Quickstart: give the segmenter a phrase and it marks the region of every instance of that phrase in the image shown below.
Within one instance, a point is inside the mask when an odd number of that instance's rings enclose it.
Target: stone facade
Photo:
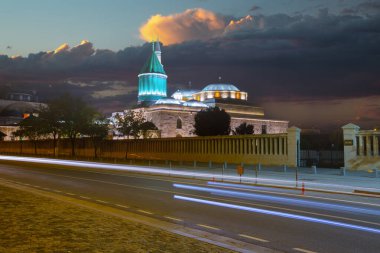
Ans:
[[[174,105],[155,105],[147,108],[137,109],[142,111],[146,119],[153,122],[161,132],[161,137],[165,138],[170,137],[190,137],[194,136],[194,117],[196,113],[205,108],[189,107]],[[269,134],[286,133],[288,126],[288,121],[275,120],[245,117],[238,117],[231,114],[231,130],[233,130],[241,124],[244,123],[250,124],[254,126],[254,134]]]

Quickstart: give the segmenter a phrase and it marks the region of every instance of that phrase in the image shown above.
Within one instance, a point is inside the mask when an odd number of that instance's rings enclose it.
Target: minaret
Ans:
[[[158,100],[167,96],[167,76],[164,70],[163,66],[161,62],[161,52],[159,40],[152,43],[152,51],[151,55],[148,60],[143,67],[138,77],[139,81],[138,92],[138,104],[152,104]]]
[[[161,57],[161,52],[160,43],[157,39],[157,41],[153,42],[154,52],[156,55],[158,59],[162,66]]]

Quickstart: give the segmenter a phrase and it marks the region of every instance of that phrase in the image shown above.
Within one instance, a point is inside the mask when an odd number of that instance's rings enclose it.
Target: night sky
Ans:
[[[0,6],[0,91],[6,87],[16,91],[37,91],[43,101],[66,92],[83,97],[104,112],[119,111],[136,102],[137,74],[150,53],[151,46],[145,42],[158,38],[163,42],[163,64],[168,75],[169,95],[178,88],[192,87],[200,89],[210,83],[218,82],[219,75],[224,83],[232,83],[249,94],[249,102],[263,106],[268,117],[289,120],[290,124],[305,128],[332,129],[353,121],[365,129],[380,126],[380,1],[348,0],[255,0],[174,0],[110,1],[90,0],[74,1],[42,0],[38,1],[20,0],[2,0]]]

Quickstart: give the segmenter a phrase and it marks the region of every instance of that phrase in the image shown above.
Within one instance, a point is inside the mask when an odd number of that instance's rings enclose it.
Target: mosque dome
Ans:
[[[247,100],[248,95],[247,92],[241,91],[234,85],[232,84],[226,84],[219,83],[215,84],[210,84],[206,86],[203,90],[194,94],[193,95],[193,99],[200,101],[205,101],[211,99],[243,100]]]
[[[154,103],[157,105],[181,105],[181,101],[178,100],[173,98],[162,98],[158,100]]]
[[[196,100],[189,100],[185,102],[184,101],[183,106],[192,107],[198,107],[207,108],[209,107],[205,104]]]
[[[191,89],[178,89],[177,91],[173,93],[171,97],[175,98],[173,99],[183,100],[185,101],[193,99],[193,94],[194,94],[200,91],[201,90]]]
[[[210,84],[206,86],[202,91],[239,91],[239,89],[235,86],[231,84]]]

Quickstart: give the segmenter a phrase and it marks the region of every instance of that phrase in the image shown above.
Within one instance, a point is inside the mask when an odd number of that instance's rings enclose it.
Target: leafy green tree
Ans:
[[[194,127],[195,128],[194,133],[199,136],[210,136],[225,135],[229,135],[230,131],[230,124],[231,120],[229,114],[225,112],[225,110],[218,107],[214,107],[199,111],[194,118],[195,122]]]
[[[98,150],[100,145],[103,140],[107,137],[109,129],[109,121],[101,116],[99,114],[97,117],[84,128],[82,133],[87,136],[89,137],[93,144],[94,148],[94,157],[97,158],[98,156],[97,150]]]
[[[234,135],[250,135],[254,133],[254,129],[253,125],[249,124],[248,124],[245,122],[241,124],[237,127],[235,129],[233,132]]]
[[[158,129],[154,123],[150,121],[146,121],[142,123],[141,123],[139,127],[140,131],[142,134],[144,138],[148,138],[147,134],[149,130],[158,130]]]
[[[39,118],[32,115],[27,118],[26,118],[19,123],[19,129],[13,134],[21,139],[20,140],[21,142],[23,138],[27,138],[29,140],[33,143],[34,147],[35,154],[37,154],[37,143],[42,137],[43,139],[44,134],[42,130],[43,126],[43,121]]]
[[[20,152],[18,153],[22,154],[23,152],[23,140],[25,136],[25,134],[24,130],[19,128],[19,129],[14,132],[13,131],[13,136],[16,137],[17,140],[17,137],[20,142]]]
[[[140,128],[141,124],[145,122],[145,120],[142,111],[137,111],[129,110],[124,113],[124,115],[119,115],[119,113],[116,117],[116,129],[125,136],[129,139],[130,136],[133,136],[135,139],[140,137]]]
[[[52,106],[57,114],[58,119],[59,126],[58,128],[60,133],[64,136],[70,139],[71,145],[72,156],[75,156],[75,144],[78,137],[84,132],[88,125],[92,122],[94,118],[97,114],[96,110],[90,106],[80,98],[74,97],[68,94],[66,94],[55,100],[51,101],[50,106]]]
[[[55,101],[51,101],[46,105],[48,106],[40,108],[39,113],[39,117],[43,123],[41,130],[42,133],[46,136],[50,138],[51,136],[53,139],[53,148],[54,156],[58,155],[57,146],[58,148],[58,142],[62,134],[63,129],[62,128],[62,123],[61,119],[63,116],[62,107],[61,109]]]
[[[4,134],[4,133],[0,131],[0,141],[3,141],[6,136],[6,134]]]

